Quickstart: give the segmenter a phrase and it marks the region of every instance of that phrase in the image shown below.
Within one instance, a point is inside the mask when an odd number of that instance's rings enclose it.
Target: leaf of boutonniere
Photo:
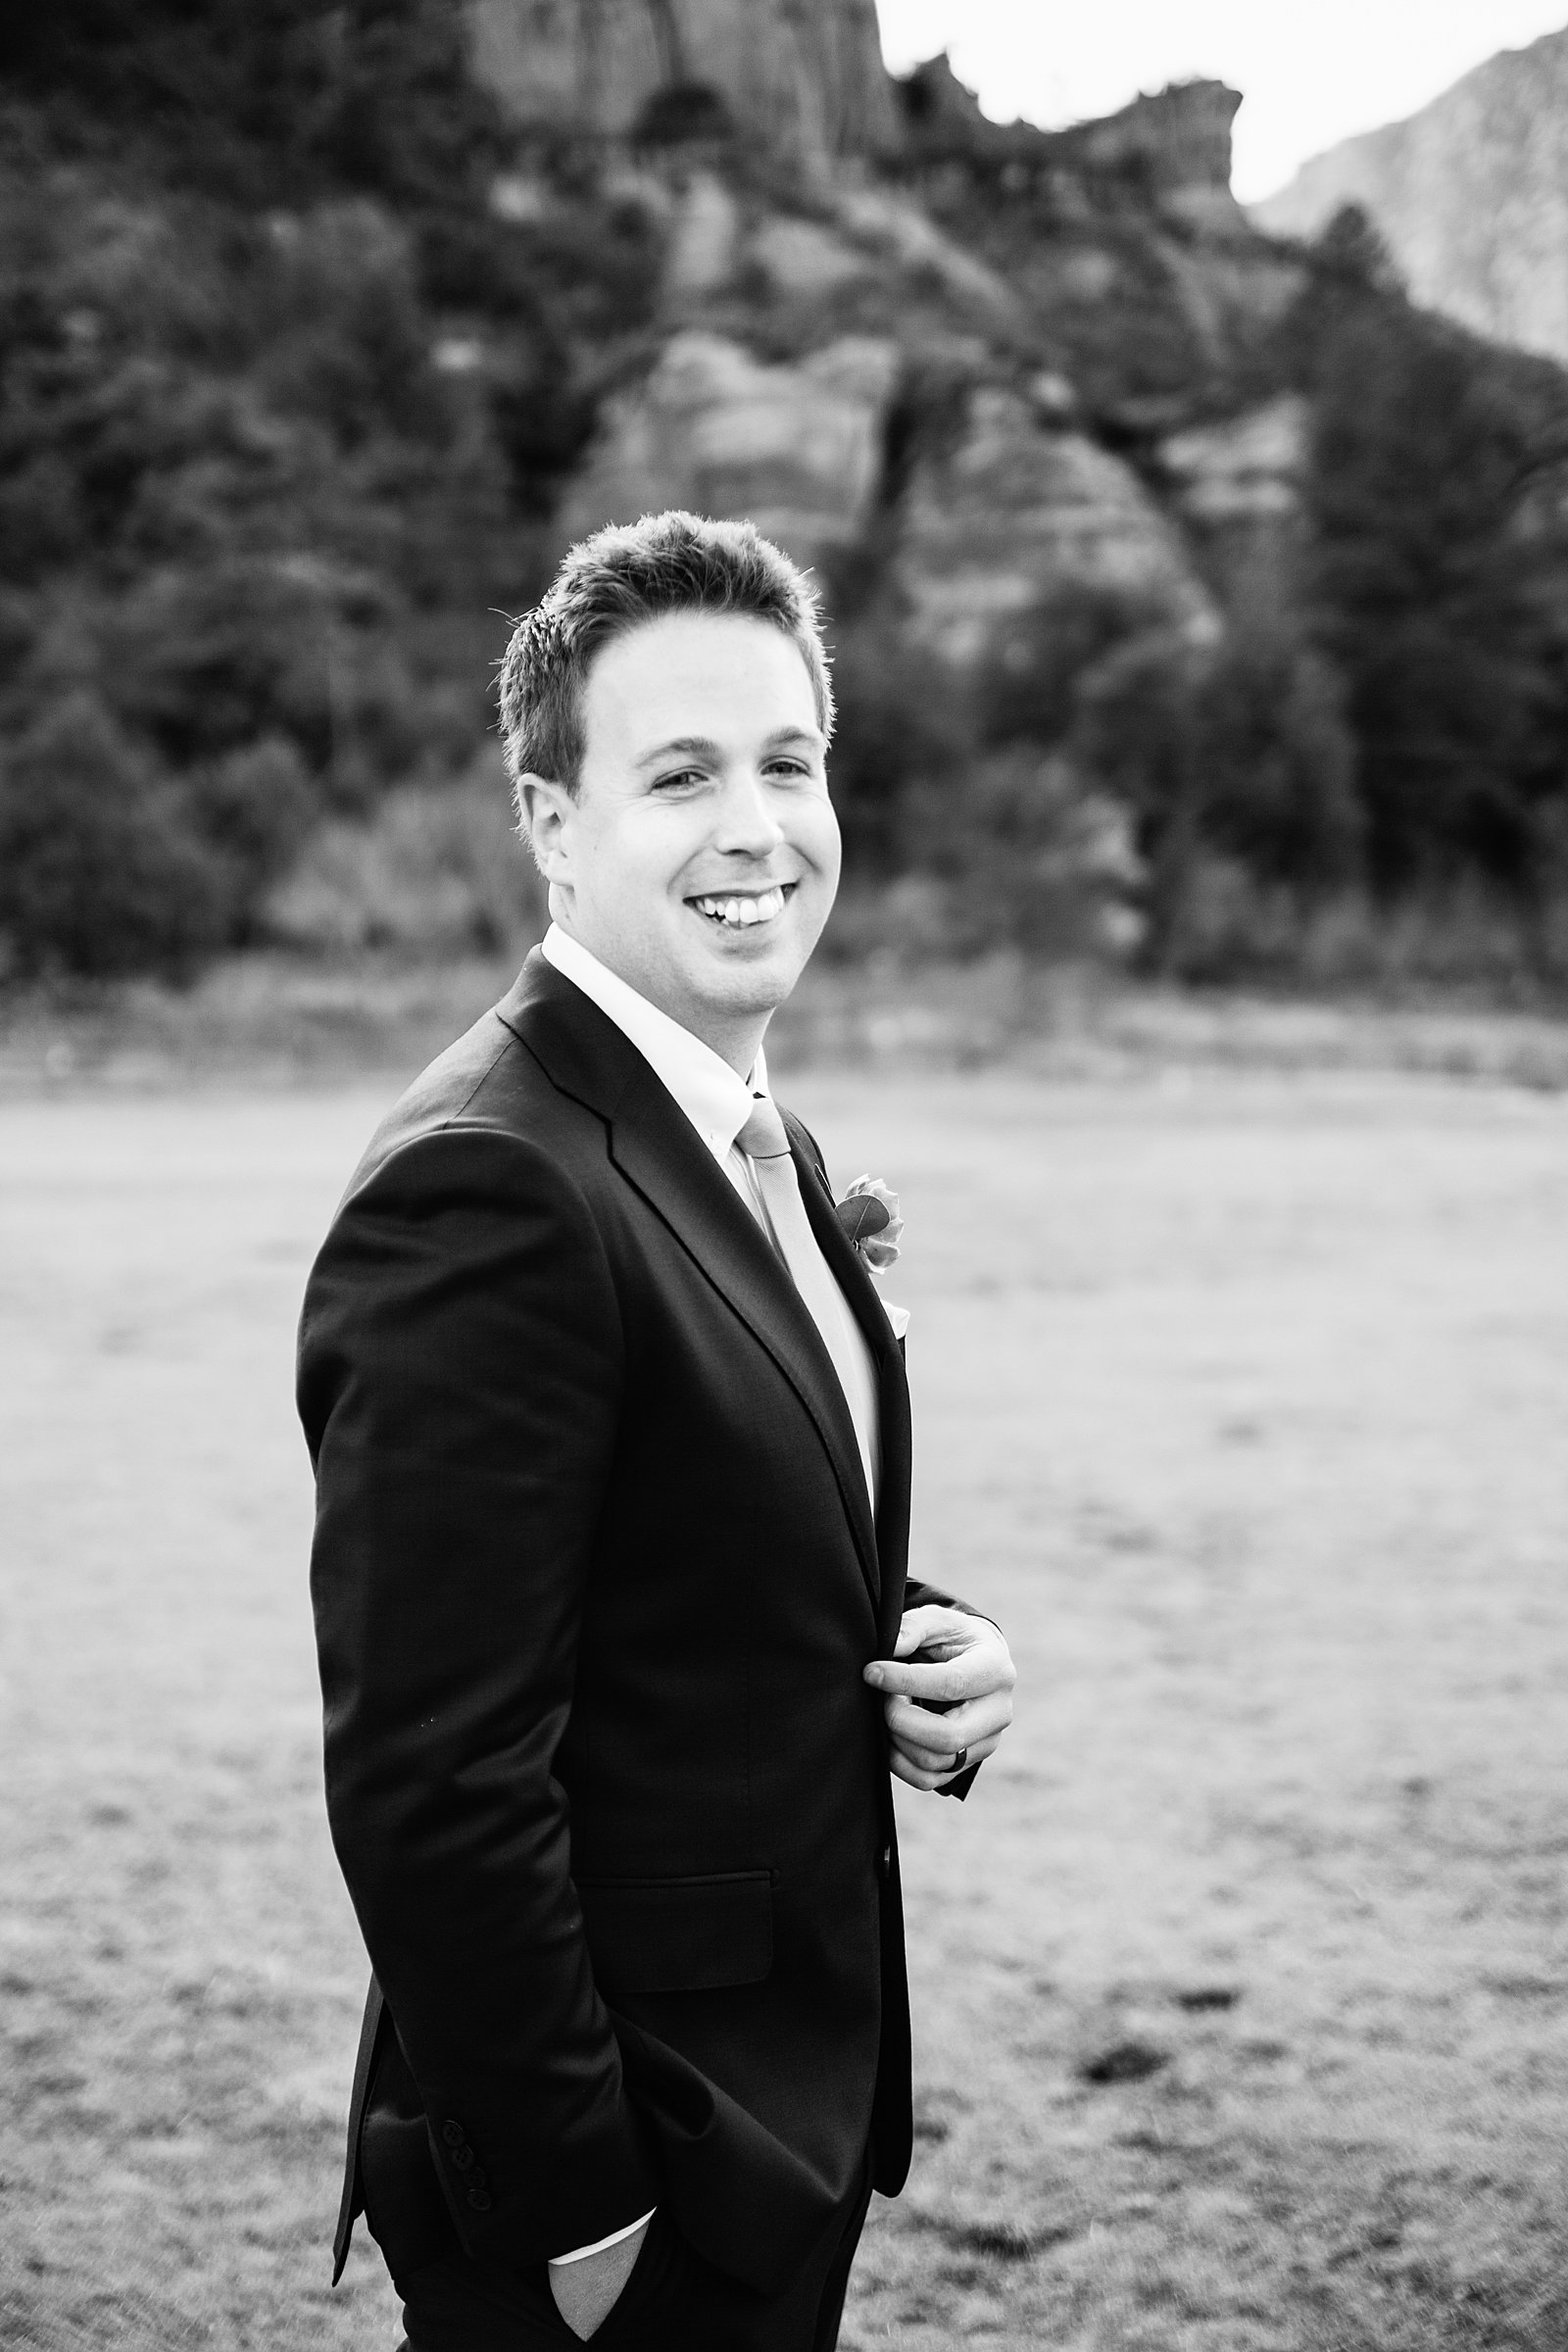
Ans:
[[[890,1212],[883,1201],[871,1194],[855,1195],[836,1204],[836,1213],[850,1241],[857,1247],[884,1232],[891,1221]]]

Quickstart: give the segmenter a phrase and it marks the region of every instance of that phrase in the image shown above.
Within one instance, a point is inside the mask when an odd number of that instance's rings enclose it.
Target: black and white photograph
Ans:
[[[1568,0],[58,0],[0,24],[0,2352],[1568,2352]]]

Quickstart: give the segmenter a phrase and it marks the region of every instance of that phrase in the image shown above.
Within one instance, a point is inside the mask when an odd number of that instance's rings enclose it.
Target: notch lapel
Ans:
[[[611,1160],[669,1229],[705,1276],[764,1348],[799,1396],[828,1455],[853,1533],[864,1581],[874,1609],[883,1607],[877,1540],[851,1413],[832,1361],[788,1271],[715,1161],[644,1057],[609,1017],[534,950],[497,1015],[540,1064],[553,1084],[596,1113],[608,1125]],[[802,1191],[811,1215],[812,1178],[806,1176]]]
[[[632,1080],[611,1122],[611,1158],[679,1240],[700,1268],[774,1360],[805,1403],[833,1466],[873,1605],[879,1602],[878,1545],[854,1426],[838,1374],[790,1274],[719,1167],[656,1076],[643,1064],[645,1078]]]
[[[906,1577],[912,1450],[909,1396],[902,1345],[895,1339],[884,1305],[859,1250],[850,1241],[838,1218],[830,1186],[817,1160],[808,1133],[791,1113],[784,1112],[807,1213],[830,1268],[865,1335],[877,1367],[882,1462],[875,1537],[880,1573],[879,1635],[884,1654],[892,1654],[903,1613]]]

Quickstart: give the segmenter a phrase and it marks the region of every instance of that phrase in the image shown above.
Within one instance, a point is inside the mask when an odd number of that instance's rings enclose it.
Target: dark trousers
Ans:
[[[661,2208],[650,2226],[628,2282],[604,2324],[589,2340],[603,2352],[834,2352],[852,2265],[870,2201],[869,2158],[860,2188],[839,2214],[800,2279],[781,2298],[765,2299],[711,2267],[686,2244]],[[557,2312],[543,2264],[524,2274],[479,2264],[460,2254],[447,2257],[394,2283],[404,2301],[405,2352],[556,2352],[578,2341]]]

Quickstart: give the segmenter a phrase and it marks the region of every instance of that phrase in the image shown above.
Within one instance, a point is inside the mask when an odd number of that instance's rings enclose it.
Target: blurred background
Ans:
[[[510,629],[576,536],[654,507],[749,515],[815,572],[842,712],[830,768],[848,850],[841,905],[768,1053],[841,1179],[870,1168],[903,1196],[921,1569],[997,1610],[1022,1666],[1019,1725],[966,1806],[904,1807],[920,2094],[911,2190],[872,2217],[845,2345],[1121,2352],[1561,2352],[1568,2339],[1568,1914],[1561,1809],[1568,1741],[1568,30],[1565,0],[1119,2],[1093,10],[964,0],[57,0],[0,24],[0,1722],[1,2340],[8,2347],[390,2347],[391,2298],[364,2237],[334,2297],[325,2259],[365,1961],[325,1838],[308,1591],[310,1478],[289,1402],[293,1324],[309,1261],[368,1133],[411,1075],[504,990],[546,916],[509,819],[489,681]]]
[[[889,73],[871,0],[777,5],[250,5],[66,0],[4,34],[0,948],[10,981],[193,976],[236,953],[337,961],[381,949],[427,960],[514,949],[541,920],[497,790],[489,666],[568,542],[606,519],[670,504],[751,515],[817,574],[829,615],[842,715],[834,762],[850,877],[829,954],[960,963],[1004,950],[1182,980],[1312,988],[1452,984],[1538,1002],[1568,980],[1568,246],[1562,180],[1568,41],[1496,57],[1408,123],[1334,150],[1250,213],[1230,192],[1236,90],[1197,76],[1055,131],[991,118],[1034,76],[1042,103],[1158,65],[1239,40],[1235,10],[1107,12],[1094,36],[1054,34],[1051,12],[888,10],[890,46],[943,26],[965,35],[992,83],[988,115],[943,55]],[[1243,43],[1266,79],[1255,182],[1313,126],[1279,106],[1323,40],[1274,34]],[[1446,55],[1485,57],[1494,11],[1439,11]],[[1373,38],[1364,106],[1401,85]],[[1320,117],[1342,121],[1358,53],[1349,19],[1337,98]]]

